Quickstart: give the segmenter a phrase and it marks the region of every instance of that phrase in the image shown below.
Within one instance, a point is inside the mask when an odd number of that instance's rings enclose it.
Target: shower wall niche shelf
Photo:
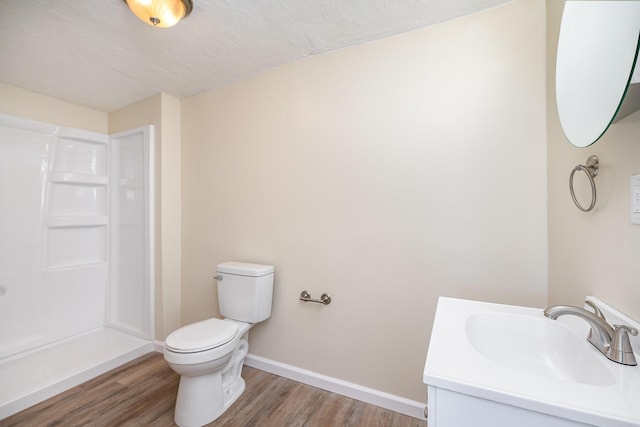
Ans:
[[[87,263],[80,265],[79,269],[77,265],[72,264],[59,266],[49,267],[44,272],[55,274],[60,274],[68,272],[72,273],[74,272],[86,270],[91,271],[97,271],[97,274],[103,274],[102,271],[106,271],[108,267],[108,263],[103,261],[99,261],[94,263]]]
[[[45,214],[43,218],[46,245],[45,270],[50,272],[74,269],[84,269],[107,263],[109,227],[109,149],[107,136],[88,132],[66,130],[58,134],[52,151],[45,192]],[[105,282],[107,278],[105,268],[99,281]]]
[[[88,133],[84,138],[71,138],[59,136],[56,144],[55,155],[51,171],[54,172],[63,172],[108,177],[108,138],[103,135],[97,134],[95,136]]]
[[[108,185],[108,176],[99,176],[88,174],[75,173],[67,172],[49,172],[49,182],[60,183],[76,184],[83,185]]]
[[[108,216],[48,216],[45,221],[45,226],[49,228],[59,228],[82,227],[104,226],[108,225]]]
[[[98,216],[96,217],[106,216],[108,212],[108,187],[103,185],[76,184],[60,183],[50,182],[48,188],[48,196],[47,200],[48,204],[47,214],[52,217],[61,216]]]

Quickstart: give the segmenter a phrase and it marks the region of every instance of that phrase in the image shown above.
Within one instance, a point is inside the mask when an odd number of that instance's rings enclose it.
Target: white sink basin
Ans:
[[[471,314],[466,321],[466,335],[473,348],[484,357],[510,368],[526,372],[533,375],[568,381],[601,386],[610,385],[615,382],[615,378],[607,365],[609,361],[603,356],[593,351],[586,340],[577,336],[564,325],[550,319],[506,313],[485,312]]]
[[[617,427],[640,426],[640,366],[626,366],[610,361],[586,340],[589,327],[582,319],[568,315],[554,321],[543,316],[543,309],[440,297],[436,312],[422,380],[429,388],[440,390],[441,403],[446,401],[443,396],[466,396],[491,405],[500,405],[563,420],[568,420],[569,424],[555,424],[546,422],[522,425],[583,425]],[[592,299],[602,310],[610,323],[627,324],[640,329],[639,324],[598,300]],[[631,337],[638,359],[640,354],[635,337]],[[436,397],[432,404],[441,409]],[[453,408],[449,414],[461,413]],[[431,419],[430,424],[439,425]]]

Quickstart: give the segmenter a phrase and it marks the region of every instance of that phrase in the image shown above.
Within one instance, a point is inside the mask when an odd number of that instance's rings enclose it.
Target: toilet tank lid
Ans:
[[[258,264],[238,262],[226,262],[217,265],[217,272],[222,273],[254,277],[264,276],[274,272],[274,266]]]

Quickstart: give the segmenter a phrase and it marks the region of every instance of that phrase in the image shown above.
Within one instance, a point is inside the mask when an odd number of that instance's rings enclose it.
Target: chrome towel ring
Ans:
[[[582,212],[588,212],[592,210],[596,203],[597,193],[594,178],[597,176],[599,168],[599,161],[597,156],[591,155],[587,160],[585,165],[579,164],[572,170],[569,179],[569,183],[570,193],[574,203]],[[573,184],[574,175],[576,171],[583,171],[587,176],[591,185],[592,199],[588,208],[585,208],[580,204],[575,195]]]

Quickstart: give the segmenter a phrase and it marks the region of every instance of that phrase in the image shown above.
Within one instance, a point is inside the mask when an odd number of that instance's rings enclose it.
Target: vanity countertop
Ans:
[[[610,361],[586,341],[587,324],[580,319],[563,316],[557,321],[544,318],[543,309],[489,303],[441,297],[438,302],[423,378],[425,384],[513,406],[588,424],[611,427],[620,426],[640,426],[640,366],[625,366]],[[563,348],[562,343],[539,351],[541,366],[542,372],[554,372],[552,365],[567,355],[563,350],[577,354],[576,366],[580,366],[580,359],[588,359],[591,364],[587,364],[592,372],[584,372],[585,378],[594,378],[594,382],[574,380],[569,377],[542,375],[534,369],[518,366],[518,360],[509,359],[508,365],[482,354],[469,338],[470,331],[477,327],[472,323],[483,316],[516,320],[519,318],[546,326],[542,322],[556,322],[562,333],[570,333],[578,337],[570,348]],[[530,341],[527,334],[536,333],[529,330],[519,330],[517,339],[500,328],[496,332],[495,340],[506,340],[508,344],[525,345],[529,342],[541,339],[539,335]],[[565,363],[565,368],[575,368]]]

